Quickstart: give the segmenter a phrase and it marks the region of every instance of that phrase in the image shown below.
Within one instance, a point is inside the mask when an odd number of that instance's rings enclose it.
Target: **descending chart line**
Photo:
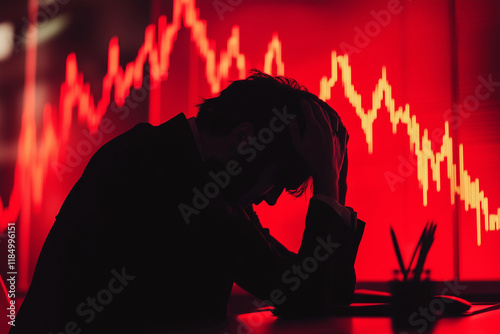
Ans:
[[[406,125],[410,148],[417,155],[417,177],[422,187],[423,205],[428,206],[429,174],[430,165],[432,181],[436,182],[436,190],[440,192],[441,184],[440,166],[446,159],[447,177],[450,182],[450,203],[455,205],[455,195],[459,195],[464,204],[465,210],[476,209],[476,245],[481,246],[481,215],[484,218],[484,231],[500,231],[500,207],[496,213],[490,213],[488,199],[479,186],[479,178],[473,180],[464,166],[464,159],[463,144],[459,143],[459,153],[458,176],[457,172],[457,165],[454,161],[453,150],[453,140],[450,135],[448,122],[445,122],[441,146],[437,152],[433,152],[428,135],[428,130],[424,128],[422,135],[415,115],[411,115],[409,104],[396,108],[394,99],[392,97],[392,88],[387,79],[385,66],[382,70],[382,74],[376,85],[372,95],[372,108],[365,111],[362,102],[362,97],[356,90],[352,83],[351,70],[348,55],[337,55],[334,50],[331,54],[331,77],[323,76],[320,81],[320,98],[326,100],[331,99],[331,90],[339,80],[344,89],[344,95],[355,110],[356,114],[361,119],[361,127],[365,134],[369,153],[373,153],[373,124],[377,117],[377,112],[381,109],[383,104],[389,113],[393,134],[396,134],[398,123]]]
[[[36,130],[34,92],[36,76],[36,39],[29,39],[25,68],[26,82],[17,157],[15,167],[13,188],[7,200],[0,199],[0,228],[4,229],[9,222],[20,221],[19,235],[29,241],[30,216],[33,210],[41,207],[43,200],[42,195],[50,163],[60,159],[69,141],[75,111],[78,121],[86,126],[91,133],[95,133],[110,103],[114,101],[121,107],[133,88],[141,88],[144,77],[143,69],[145,65],[149,66],[150,78],[153,82],[167,81],[170,65],[170,59],[178,33],[182,26],[189,29],[191,41],[205,64],[205,75],[211,94],[217,94],[229,78],[230,69],[235,65],[239,78],[245,78],[249,62],[240,48],[240,27],[236,25],[232,27],[225,46],[218,54],[214,41],[208,38],[206,21],[200,19],[195,0],[174,0],[172,20],[168,22],[166,16],[160,16],[157,23],[147,26],[144,33],[144,41],[138,50],[136,58],[124,66],[120,65],[120,49],[118,37],[112,37],[108,47],[108,66],[106,75],[102,78],[102,90],[99,98],[95,98],[88,83],[79,69],[76,54],[72,53],[67,56],[64,82],[60,85],[59,106],[48,103],[44,104],[41,129]],[[500,230],[500,207],[496,212],[490,213],[488,198],[481,189],[477,178],[473,179],[464,166],[464,149],[462,144],[458,144],[459,149],[458,166],[453,153],[453,140],[450,136],[448,122],[444,124],[443,141],[439,151],[433,152],[427,129],[421,130],[415,115],[411,115],[409,103],[396,108],[392,93],[392,86],[388,83],[385,66],[372,94],[372,108],[364,110],[361,94],[356,91],[351,79],[351,66],[347,55],[337,55],[334,50],[331,55],[331,74],[320,79],[320,99],[329,100],[335,84],[341,84],[346,98],[354,108],[366,137],[369,154],[374,151],[373,124],[380,109],[384,107],[389,111],[393,134],[397,132],[397,124],[406,124],[410,147],[417,157],[418,165],[418,180],[422,186],[423,205],[428,206],[427,196],[431,177],[436,185],[436,190],[440,192],[441,182],[440,167],[446,158],[447,178],[451,181],[450,202],[455,205],[455,195],[459,196],[466,210],[476,209],[477,246],[481,246],[481,233]],[[275,33],[268,44],[263,68],[266,73],[284,75],[286,66],[282,59],[283,47],[279,35]],[[160,108],[150,106],[149,121],[156,126],[161,122]],[[21,247],[21,262],[26,269],[29,243],[25,242]],[[37,10],[37,1],[30,0],[30,18]],[[36,21],[28,28],[36,35]],[[21,288],[26,287],[27,279],[23,278]],[[271,73],[274,66],[277,73]]]

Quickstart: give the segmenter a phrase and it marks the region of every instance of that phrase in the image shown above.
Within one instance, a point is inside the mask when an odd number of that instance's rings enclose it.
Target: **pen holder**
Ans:
[[[428,309],[434,295],[434,282],[427,280],[410,280],[402,281],[397,280],[389,282],[391,297],[391,301],[392,323],[395,328],[410,328],[418,325],[418,321],[421,317],[421,313],[423,309]]]

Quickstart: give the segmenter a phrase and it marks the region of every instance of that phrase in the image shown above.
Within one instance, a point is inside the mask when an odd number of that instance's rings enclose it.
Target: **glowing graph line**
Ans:
[[[245,56],[239,52],[239,27],[234,25],[227,43],[227,49],[220,52],[220,62],[216,61],[215,43],[208,39],[206,31],[206,21],[200,20],[194,0],[175,0],[174,5],[174,14],[172,22],[168,24],[165,16],[160,17],[158,23],[158,44],[155,40],[156,25],[151,25],[146,28],[144,41],[135,60],[126,65],[125,70],[119,64],[119,46],[117,37],[111,39],[108,52],[108,70],[103,80],[101,99],[95,104],[88,84],[84,82],[83,74],[78,71],[76,56],[73,52],[67,57],[65,82],[61,85],[59,106],[60,114],[59,132],[55,130],[51,104],[46,106],[44,110],[43,132],[39,151],[36,141],[36,126],[34,122],[34,102],[23,111],[21,132],[18,148],[19,158],[15,168],[25,177],[17,177],[8,205],[4,207],[0,198],[0,226],[5,227],[7,222],[17,220],[21,205],[19,187],[21,183],[32,186],[34,190],[33,196],[23,196],[23,203],[32,203],[40,206],[44,179],[48,168],[48,163],[58,158],[59,148],[63,148],[68,143],[73,116],[73,108],[77,108],[78,120],[86,124],[92,133],[96,131],[105,112],[111,101],[111,92],[114,87],[114,99],[120,107],[132,88],[140,88],[143,80],[143,67],[147,60],[151,68],[152,80],[161,81],[167,80],[171,52],[183,19],[184,26],[191,29],[191,38],[206,63],[206,77],[213,94],[220,91],[221,83],[227,78],[234,58],[241,79],[246,75],[246,63]],[[276,60],[277,74],[284,75],[284,65],[281,59],[281,44],[278,37],[274,35],[265,58],[265,69],[271,74],[272,63]],[[160,115],[150,113],[149,118],[152,123],[158,123]],[[34,69],[27,66],[26,73],[34,73]]]
[[[331,90],[337,82],[339,77],[339,70],[341,74],[341,83],[344,88],[344,95],[354,108],[357,115],[361,120],[361,126],[366,136],[369,153],[373,153],[373,124],[377,116],[377,111],[381,109],[383,102],[390,115],[393,133],[395,134],[399,123],[406,125],[409,138],[410,148],[417,156],[417,177],[423,189],[423,205],[427,206],[427,195],[429,188],[429,164],[432,172],[432,180],[436,182],[436,190],[440,191],[441,183],[440,166],[446,157],[447,169],[447,176],[450,181],[450,196],[451,204],[455,204],[455,194],[459,195],[465,206],[466,212],[471,208],[476,210],[477,245],[481,246],[481,214],[483,215],[485,231],[500,230],[500,208],[497,209],[497,213],[489,214],[489,208],[488,199],[480,188],[478,179],[471,181],[471,177],[464,167],[463,145],[459,143],[459,165],[457,178],[457,167],[453,155],[453,141],[449,134],[449,124],[445,121],[445,132],[442,138],[442,144],[438,152],[434,152],[431,147],[431,142],[428,138],[428,130],[424,129],[421,137],[420,128],[415,115],[410,116],[410,107],[407,103],[404,107],[399,106],[396,110],[394,99],[392,97],[392,88],[386,77],[386,68],[382,67],[382,74],[372,94],[372,108],[365,112],[362,103],[362,96],[356,91],[351,79],[351,68],[347,55],[338,56],[334,50],[331,55],[331,77],[323,76],[320,81],[320,98],[328,101],[331,97]]]
[[[36,64],[36,39],[29,39],[35,42],[33,51],[27,55],[25,102],[22,117],[21,130],[18,145],[18,159],[16,163],[13,189],[6,205],[0,200],[0,227],[5,228],[8,222],[16,221],[20,214],[20,233],[23,237],[29,234],[31,208],[39,208],[42,202],[42,191],[50,162],[58,159],[69,141],[74,109],[77,109],[78,120],[89,128],[92,133],[96,131],[112,99],[122,106],[132,87],[138,88],[142,86],[144,65],[148,62],[152,81],[160,82],[168,79],[171,53],[181,24],[190,29],[192,41],[206,64],[205,74],[212,93],[217,93],[227,79],[234,61],[241,79],[246,75],[246,57],[240,51],[239,26],[233,26],[225,50],[221,51],[217,62],[215,43],[208,38],[205,20],[200,20],[195,0],[173,0],[174,8],[172,22],[168,24],[165,16],[160,16],[157,26],[153,24],[146,27],[144,41],[139,49],[136,59],[123,67],[119,65],[120,48],[116,36],[110,40],[108,52],[108,70],[103,79],[101,98],[95,103],[89,84],[84,81],[83,74],[78,71],[76,54],[67,56],[65,81],[61,84],[59,110],[47,103],[43,111],[42,135],[37,142],[34,103],[31,99],[36,69],[32,64]],[[407,125],[410,145],[417,155],[419,163],[418,178],[423,186],[424,205],[427,205],[427,192],[429,184],[427,162],[431,162],[433,179],[440,190],[439,166],[446,156],[448,165],[448,178],[452,180],[451,203],[456,192],[465,203],[466,209],[472,208],[477,210],[478,245],[481,245],[480,207],[485,218],[485,231],[499,230],[500,208],[498,214],[488,214],[488,200],[479,189],[479,180],[472,181],[463,166],[463,149],[460,144],[459,170],[457,178],[452,152],[452,140],[449,136],[447,123],[441,151],[433,154],[425,129],[422,138],[415,116],[410,117],[409,105],[395,109],[391,94],[392,88],[387,81],[385,68],[372,96],[372,109],[365,113],[361,103],[361,96],[356,91],[351,81],[351,70],[347,56],[338,56],[332,53],[331,78],[321,78],[321,98],[330,99],[330,90],[338,80],[338,68],[341,73],[345,96],[355,108],[367,138],[369,152],[373,152],[373,123],[383,101],[390,113],[394,133],[399,122]],[[264,72],[271,73],[275,61],[278,75],[284,75],[284,64],[281,58],[282,46],[276,33],[268,45],[264,61]],[[157,125],[160,121],[159,108],[151,107],[149,115],[150,123]],[[27,263],[27,243],[23,243],[21,263]],[[23,279],[21,288],[26,287],[27,281]],[[30,14],[37,7],[30,5]],[[30,0],[30,4],[35,4],[37,0]],[[114,88],[114,97],[110,96]],[[456,184],[460,178],[460,187]]]
[[[15,167],[14,178],[14,188],[11,195],[15,199],[12,207],[7,208],[7,216],[13,220],[4,221],[3,217],[3,205],[0,197],[0,224],[2,230],[6,227],[8,222],[13,222],[19,215],[23,223],[18,230],[19,241],[21,238],[25,245],[29,244],[30,240],[29,225],[28,225],[31,213],[31,195],[38,190],[40,191],[40,196],[36,198],[41,200],[41,189],[37,189],[37,187],[30,181],[33,176],[45,176],[46,172],[43,165],[34,167],[31,171],[27,168],[35,155],[36,145],[35,102],[36,67],[37,61],[37,42],[38,28],[37,21],[32,19],[29,23],[26,47],[25,74],[25,83],[23,95],[23,103],[22,126],[18,143],[18,159]],[[27,287],[23,274],[28,272],[28,253],[24,245],[25,251],[20,252],[17,268],[9,266],[9,271],[13,272],[18,271],[20,275],[18,283],[21,289]],[[28,17],[35,17],[38,10],[38,0],[28,0]],[[43,137],[49,144],[52,132],[48,123],[50,120],[50,112],[47,112],[43,120],[48,125]],[[21,205],[19,200],[21,193],[25,196],[30,199],[29,205]],[[42,151],[47,147],[42,145]]]
[[[170,63],[170,56],[182,22],[191,32],[191,39],[206,64],[205,74],[212,93],[220,91],[222,83],[228,79],[229,71],[234,59],[240,78],[246,75],[246,59],[239,49],[239,26],[234,26],[228,39],[226,49],[220,52],[219,61],[216,60],[215,42],[208,39],[206,28],[206,22],[200,19],[195,0],[175,0],[172,23],[167,24],[166,16],[161,16],[158,21],[158,39],[155,38],[157,28],[153,23],[146,28],[144,42],[139,49],[136,59],[126,65],[124,70],[119,64],[119,45],[116,36],[110,40],[108,52],[108,70],[103,79],[101,99],[95,103],[89,84],[84,81],[83,74],[79,72],[75,53],[70,54],[66,61],[66,76],[60,90],[59,113],[59,127],[56,128],[53,117],[55,108],[47,103],[44,109],[41,139],[37,144],[37,127],[35,121],[34,88],[36,69],[36,38],[30,38],[35,34],[30,34],[25,72],[26,73],[25,104],[23,108],[21,128],[18,144],[18,159],[16,163],[13,189],[6,205],[0,200],[0,228],[5,229],[8,223],[16,221],[20,214],[19,233],[26,242],[22,243],[19,262],[26,267],[28,260],[28,244],[31,208],[40,208],[44,183],[50,162],[58,159],[69,140],[74,108],[76,108],[79,122],[85,123],[91,132],[96,131],[112,99],[111,92],[114,87],[114,99],[118,106],[122,106],[132,87],[140,88],[143,81],[143,68],[147,61],[150,67],[151,81],[158,82],[167,80]],[[272,62],[276,60],[277,74],[283,75],[284,67],[281,57],[281,44],[276,34],[269,44],[269,49],[265,57],[265,68],[271,72]],[[156,126],[160,121],[159,108],[152,106],[149,112],[149,121]],[[30,17],[36,17],[38,5],[36,0],[30,0]],[[21,289],[27,288],[27,281],[24,277],[19,280]],[[36,30],[36,25],[31,25],[30,29]]]

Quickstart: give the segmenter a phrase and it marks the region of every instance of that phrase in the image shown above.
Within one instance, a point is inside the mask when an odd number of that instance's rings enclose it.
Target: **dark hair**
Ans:
[[[289,114],[296,115],[300,133],[305,130],[305,120],[300,107],[300,101],[303,97],[309,101],[320,101],[317,96],[308,92],[306,88],[298,84],[296,80],[280,76],[272,76],[253,69],[247,79],[234,81],[216,97],[203,100],[198,106],[199,110],[196,121],[200,130],[215,136],[222,136],[229,135],[234,128],[243,122],[250,122],[257,131],[269,126],[270,120],[275,116],[273,109],[281,111],[285,110]],[[274,160],[279,162],[282,167],[278,182],[291,194],[297,197],[303,194],[310,185],[311,171],[305,162],[295,151],[292,144],[289,131],[281,131],[261,153]]]
[[[296,115],[299,111],[298,104],[301,97],[305,97],[308,93],[306,88],[298,84],[295,80],[280,76],[274,77],[252,68],[250,76],[243,80],[233,81],[228,87],[221,91],[217,97],[207,99],[203,99],[203,102],[197,105],[199,109],[197,116],[197,124],[201,130],[216,136],[228,135],[237,125],[243,122],[251,122],[257,129],[262,128],[272,115],[273,107],[281,110],[285,105],[290,113],[292,107]]]

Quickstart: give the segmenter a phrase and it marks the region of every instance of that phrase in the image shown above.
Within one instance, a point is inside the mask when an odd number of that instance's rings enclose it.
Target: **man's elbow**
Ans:
[[[335,278],[333,282],[330,297],[330,304],[341,305],[350,305],[353,300],[356,281],[356,276],[354,268],[351,268],[352,270],[340,276],[340,275]]]

